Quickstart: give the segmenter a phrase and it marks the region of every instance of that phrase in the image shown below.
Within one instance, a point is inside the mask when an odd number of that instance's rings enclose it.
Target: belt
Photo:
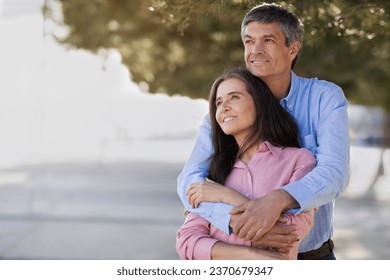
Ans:
[[[333,252],[334,246],[333,241],[330,239],[324,243],[323,244],[320,248],[310,251],[302,253],[298,253],[298,260],[319,260]]]

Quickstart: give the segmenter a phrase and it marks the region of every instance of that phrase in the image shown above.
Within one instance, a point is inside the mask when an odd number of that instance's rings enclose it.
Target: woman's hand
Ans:
[[[234,206],[237,206],[247,201],[248,200],[245,196],[238,192],[234,190],[212,181],[207,180],[201,183],[196,183],[191,185],[188,190],[187,193],[190,205],[194,208],[198,207],[201,202],[222,202],[230,204]]]

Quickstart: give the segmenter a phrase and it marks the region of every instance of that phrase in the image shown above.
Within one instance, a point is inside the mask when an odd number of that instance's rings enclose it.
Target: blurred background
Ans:
[[[176,192],[176,179],[192,149],[199,125],[207,111],[207,96],[213,79],[226,68],[243,62],[243,48],[240,39],[240,23],[248,9],[261,2],[245,0],[214,1],[170,0],[0,0],[0,259],[177,259],[175,248],[175,233],[183,221],[182,206]],[[339,259],[390,259],[390,239],[387,233],[390,229],[390,66],[389,26],[390,1],[362,1],[354,0],[304,1],[279,2],[295,12],[304,21],[306,33],[303,52],[295,70],[296,74],[333,81],[342,87],[350,103],[349,111],[351,144],[351,180],[345,193],[335,204],[335,234],[336,254]]]

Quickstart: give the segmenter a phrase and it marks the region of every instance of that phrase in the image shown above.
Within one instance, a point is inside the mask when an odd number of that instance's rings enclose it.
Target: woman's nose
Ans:
[[[220,108],[221,112],[224,112],[230,110],[230,107],[228,103],[226,102],[225,102],[221,104]]]

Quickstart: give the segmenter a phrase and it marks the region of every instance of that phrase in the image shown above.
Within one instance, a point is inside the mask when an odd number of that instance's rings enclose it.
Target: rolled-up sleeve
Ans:
[[[218,240],[210,237],[210,223],[203,218],[194,214],[188,214],[184,223],[177,233],[176,238],[176,250],[181,260],[211,260],[211,251],[213,246]]]

